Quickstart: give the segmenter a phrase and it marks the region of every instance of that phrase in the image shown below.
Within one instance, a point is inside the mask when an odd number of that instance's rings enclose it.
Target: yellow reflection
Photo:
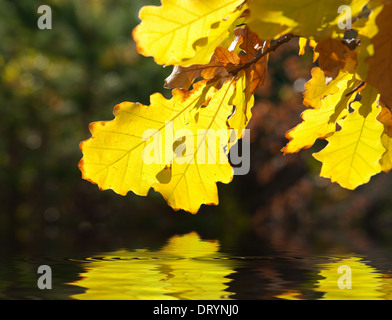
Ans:
[[[290,300],[302,300],[301,295],[302,297],[302,293],[300,291],[294,290],[290,290],[286,292],[277,296],[276,297],[276,298]]]
[[[84,267],[86,271],[81,274],[82,279],[71,284],[86,288],[86,292],[71,297],[77,299],[134,299],[150,300],[157,299],[161,300],[168,299],[198,299],[202,300],[230,298],[231,293],[226,290],[230,281],[227,276],[233,273],[236,266],[227,256],[219,252],[219,241],[202,241],[197,233],[193,232],[182,236],[173,236],[161,250],[155,252],[144,249],[135,251],[121,250],[89,258]]]
[[[384,293],[383,298],[383,299],[388,300],[392,300],[392,279],[390,274],[386,274],[388,275],[384,275],[383,284],[380,290],[380,291]]]
[[[322,293],[321,300],[392,300],[392,278],[390,273],[385,274],[370,266],[369,262],[357,256],[351,256],[347,257],[339,257],[329,258],[330,262],[317,265],[320,270],[318,274],[316,282],[312,279],[301,287],[308,288],[310,284],[316,292]],[[302,290],[289,290],[274,297],[290,300],[301,300],[305,299]]]
[[[363,259],[353,256],[355,257],[342,258],[323,265],[320,274],[323,278],[318,281],[318,287],[316,290],[324,293],[322,299],[329,300],[372,300],[385,299],[385,295],[383,287],[386,284],[383,279],[383,274],[374,268],[366,264]],[[351,273],[351,289],[345,287],[349,284],[350,278],[350,271]],[[338,272],[340,267],[341,267],[340,273]]]

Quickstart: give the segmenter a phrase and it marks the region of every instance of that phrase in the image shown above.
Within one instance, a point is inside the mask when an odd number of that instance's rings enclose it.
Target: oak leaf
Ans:
[[[354,73],[355,68],[356,64],[356,58],[355,51],[351,50],[338,39],[334,39],[328,38],[320,41],[314,49],[314,51],[318,53],[318,60],[319,66],[324,72],[326,76],[333,79],[336,78],[339,73],[342,69],[346,68],[349,72]]]
[[[79,145],[84,155],[79,165],[85,179],[98,185],[102,190],[111,189],[122,195],[126,195],[129,190],[139,195],[146,195],[151,187],[161,193],[171,207],[176,210],[182,209],[195,214],[202,204],[219,204],[216,182],[230,183],[233,176],[233,169],[228,161],[227,153],[238,137],[232,138],[227,120],[233,111],[233,102],[236,81],[232,78],[224,83],[219,90],[205,81],[196,82],[192,91],[173,89],[173,98],[168,100],[159,94],[152,95],[150,107],[129,102],[122,103],[115,108],[115,120],[96,122],[90,125],[92,137]]]
[[[171,164],[173,156],[171,151],[172,145],[162,145],[166,141],[171,141],[165,136],[172,133],[175,127],[184,127],[189,120],[192,111],[199,108],[204,103],[209,87],[200,84],[190,92],[183,90],[173,90],[173,98],[169,100],[165,99],[161,94],[154,94],[150,97],[151,102],[149,107],[138,103],[124,102],[114,108],[115,119],[110,121],[101,121],[90,124],[89,128],[93,137],[84,141],[79,145],[84,156],[78,164],[83,178],[99,186],[101,190],[113,189],[117,194],[126,195],[130,190],[139,195],[146,195],[154,183],[158,182],[156,175],[167,166]],[[158,154],[153,156],[159,157],[154,163],[146,164],[143,158],[143,153],[150,140],[157,144],[157,148],[168,150],[167,154]]]
[[[355,101],[351,104],[353,111],[347,115],[347,117],[340,121],[341,130],[334,133],[331,137],[327,138],[328,144],[323,150],[313,155],[318,160],[322,162],[322,166],[320,176],[330,178],[332,182],[337,182],[343,187],[351,190],[369,181],[371,177],[381,171],[380,159],[386,151],[380,140],[384,130],[384,126],[376,119],[380,112],[379,101],[380,96],[374,87],[367,85],[360,93],[362,97],[360,101]]]
[[[251,91],[251,85],[250,74],[244,71],[241,71],[238,76],[238,80],[236,82],[235,95],[233,99],[233,103],[235,107],[235,111],[228,121],[228,123],[231,128],[239,130],[239,137],[242,138],[244,130],[248,124],[252,116],[251,109],[254,104],[254,96]]]
[[[162,0],[162,6],[145,6],[139,11],[139,16],[142,21],[133,31],[133,37],[136,42],[138,52],[146,56],[153,56],[156,63],[163,65],[176,65],[187,66],[195,64],[207,64],[216,47],[229,37],[229,31],[234,23],[241,15],[246,8],[243,0]]]
[[[225,150],[230,149],[230,132],[227,123],[227,118],[231,115],[233,107],[231,103],[235,90],[233,81],[229,80],[215,93],[206,107],[200,109],[197,123],[191,123],[186,126],[186,133],[183,134],[186,146],[190,142],[188,147],[185,150],[185,156],[186,160],[182,163],[173,163],[168,181],[154,184],[154,189],[162,195],[170,206],[175,210],[183,209],[192,213],[196,213],[202,204],[217,205],[219,202],[216,182],[229,183],[233,177],[233,169],[228,161]],[[216,139],[216,133],[220,138]]]
[[[292,0],[254,0],[249,3],[250,13],[248,24],[253,31],[256,32],[261,39],[276,39],[287,33],[291,33],[299,36],[317,40],[329,37],[328,36],[345,33],[338,28],[338,23],[345,13],[338,13],[338,8],[342,5],[346,5],[350,7],[352,16],[355,17],[362,11],[363,6],[367,4],[368,0],[321,0],[317,1],[301,0],[292,1]]]
[[[339,76],[337,77],[338,81],[334,81],[326,85],[326,80],[321,69],[315,68],[311,71],[314,77],[307,83],[307,87],[318,89],[318,93],[310,98],[309,91],[304,94],[307,100],[307,104],[314,107],[304,111],[302,115],[303,122],[298,125],[294,128],[286,133],[286,138],[290,141],[282,150],[285,154],[298,152],[301,149],[311,147],[317,139],[325,138],[335,132],[337,122],[348,114],[348,110],[349,104],[355,99],[355,94],[350,94],[355,87],[356,81],[353,74],[345,72],[340,72]]]
[[[179,88],[188,89],[196,79],[201,77],[206,80],[212,79],[216,76],[220,76],[222,77],[227,76],[229,71],[235,69],[240,63],[240,58],[234,51],[230,51],[224,47],[218,46],[215,50],[213,56],[208,64],[198,64],[185,67],[175,65],[172,72],[165,80],[165,88],[172,88],[170,89]]]

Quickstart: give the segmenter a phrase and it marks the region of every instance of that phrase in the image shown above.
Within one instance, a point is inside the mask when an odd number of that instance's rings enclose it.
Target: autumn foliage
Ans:
[[[302,122],[285,134],[289,142],[281,149],[284,154],[294,153],[312,146],[317,139],[327,139],[328,145],[313,156],[322,163],[321,176],[328,178],[346,188],[351,189],[368,182],[374,174],[392,169],[392,117],[390,107],[392,103],[392,41],[388,31],[392,29],[392,2],[385,0],[343,0],[298,1],[278,0],[162,0],[162,6],[144,6],[139,13],[141,22],[132,32],[139,54],[153,57],[157,64],[173,67],[173,72],[165,81],[165,87],[172,90],[172,99],[167,99],[157,93],[151,95],[149,106],[125,101],[114,108],[115,120],[97,122],[90,124],[91,138],[80,144],[84,156],[79,165],[84,178],[98,185],[102,190],[111,189],[124,196],[130,191],[145,196],[151,188],[160,193],[173,209],[196,213],[202,204],[219,204],[216,182],[229,183],[233,178],[233,169],[228,161],[206,163],[195,157],[202,145],[196,142],[182,154],[175,153],[174,146],[194,137],[176,132],[186,129],[195,136],[210,130],[236,130],[237,135],[228,134],[226,140],[221,140],[207,154],[228,154],[232,146],[241,138],[251,118],[255,92],[264,83],[270,54],[291,39],[298,39],[299,55],[312,48],[315,66],[311,73],[312,77],[306,84],[302,102],[307,108],[302,115]],[[164,150],[159,156],[165,161],[149,163],[143,162],[143,153],[152,140]],[[206,141],[208,136],[204,133],[198,141]],[[165,138],[172,134],[175,138],[167,143]],[[342,4],[347,6],[345,12],[339,9]],[[188,161],[175,161],[182,157]]]

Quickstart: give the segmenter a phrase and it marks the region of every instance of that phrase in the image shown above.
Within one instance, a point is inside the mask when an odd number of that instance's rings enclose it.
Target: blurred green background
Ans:
[[[218,184],[221,205],[211,207],[203,206],[197,215],[172,211],[159,194],[151,192],[147,198],[129,193],[125,198],[110,191],[100,192],[97,186],[81,179],[78,163],[82,156],[78,144],[89,137],[88,124],[93,121],[113,119],[112,111],[115,105],[126,100],[149,104],[149,96],[157,91],[170,98],[170,91],[163,89],[164,79],[171,73],[171,67],[165,68],[154,63],[153,59],[138,55],[130,33],[138,22],[137,12],[143,4],[159,5],[159,1],[123,0],[58,0],[54,1],[2,0],[0,4],[0,237],[2,255],[22,250],[32,255],[49,254],[70,255],[87,250],[108,251],[131,244],[137,248],[138,243],[164,241],[174,233],[185,233],[195,230],[203,236],[221,239],[223,247],[238,244],[252,234],[278,245],[305,244],[314,249],[337,241],[348,246],[366,245],[370,240],[389,245],[391,241],[391,175],[381,174],[373,178],[370,183],[351,192],[318,177],[321,165],[311,157],[311,153],[320,149],[324,142],[319,142],[315,147],[292,156],[283,156],[280,150],[286,143],[285,132],[300,122],[300,114],[304,109],[301,100],[304,83],[309,79],[312,66],[312,54],[310,50],[302,57],[297,56],[298,45],[295,39],[272,54],[266,84],[257,92],[252,121],[251,172],[245,176],[236,176],[230,185]],[[38,7],[43,4],[51,5],[53,15],[52,30],[41,30],[37,28]],[[361,231],[353,236],[352,229]]]

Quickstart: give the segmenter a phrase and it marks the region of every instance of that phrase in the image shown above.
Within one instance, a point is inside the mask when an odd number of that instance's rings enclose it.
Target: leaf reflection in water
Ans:
[[[385,274],[370,265],[368,261],[358,256],[343,256],[339,257],[328,257],[328,262],[315,265],[319,270],[317,280],[310,281],[316,292],[322,293],[321,300],[388,300],[392,298],[391,294],[392,290],[392,279],[389,274]],[[304,299],[300,291],[288,291],[276,297],[281,299],[296,300]],[[339,271],[339,267],[344,267]],[[351,286],[346,286],[351,283]]]
[[[358,300],[363,299],[367,300],[382,299],[385,294],[382,290],[383,284],[383,275],[376,269],[368,265],[366,261],[359,257],[355,256],[336,259],[322,266],[320,273],[322,277],[318,282],[318,287],[316,290],[324,292],[322,299],[329,300]],[[351,289],[346,288],[344,289],[342,285],[338,285],[339,278],[343,277],[343,284],[347,284],[347,280],[349,280],[349,272],[351,272]],[[345,266],[349,267],[348,271],[341,270],[341,273],[338,272],[340,266]]]
[[[86,288],[86,292],[70,297],[76,299],[125,299],[158,300],[195,299],[200,300],[223,299],[229,299],[233,293],[226,291],[231,280],[227,277],[234,273],[238,262],[229,259],[225,254],[219,252],[219,241],[202,241],[197,233],[193,232],[182,236],[174,235],[160,251],[150,251],[146,249],[131,251],[124,249],[91,257],[85,264],[85,272],[79,275],[83,278],[71,284]]]

